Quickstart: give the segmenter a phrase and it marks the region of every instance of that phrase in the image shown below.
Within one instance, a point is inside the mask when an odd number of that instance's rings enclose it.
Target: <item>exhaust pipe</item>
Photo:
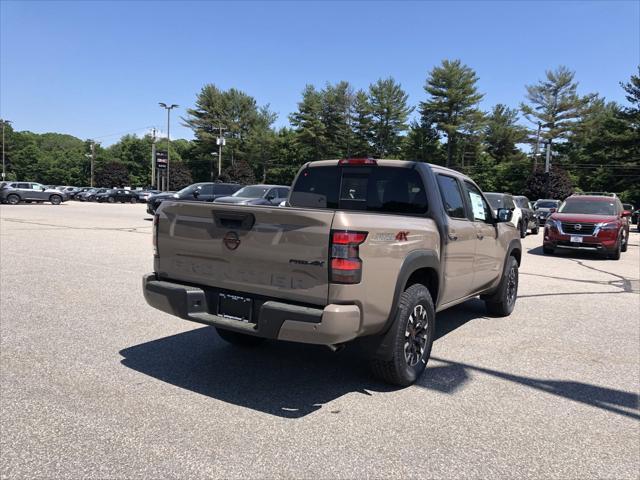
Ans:
[[[345,344],[343,343],[339,344],[332,344],[326,345],[331,351],[335,353],[345,348]]]

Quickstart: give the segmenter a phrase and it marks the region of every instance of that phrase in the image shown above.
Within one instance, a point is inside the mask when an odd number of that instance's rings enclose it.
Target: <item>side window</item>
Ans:
[[[449,217],[464,219],[466,218],[465,209],[462,194],[458,182],[455,178],[445,175],[438,174],[437,179],[446,212]]]
[[[516,208],[515,207],[514,201],[512,197],[506,196],[505,199],[505,208],[512,209]]]
[[[18,183],[15,188],[22,189],[31,189],[30,184],[26,183]]]
[[[480,221],[490,223],[492,218],[490,208],[475,185],[465,181],[465,185],[468,201],[472,209],[473,221]]]
[[[40,191],[41,190],[44,188],[43,185],[42,185],[38,183],[32,183],[31,185],[31,189]]]
[[[278,193],[278,197],[282,199],[286,199],[288,197],[289,191],[288,189],[284,188],[279,188],[277,189]]]
[[[214,193],[214,185],[204,185],[199,187],[198,186],[198,190],[201,195],[213,195]]]

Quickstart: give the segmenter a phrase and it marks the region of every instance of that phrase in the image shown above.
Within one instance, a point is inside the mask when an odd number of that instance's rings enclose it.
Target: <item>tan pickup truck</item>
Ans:
[[[518,272],[522,250],[517,230],[509,222],[512,212],[502,208],[495,214],[474,181],[458,172],[430,164],[396,160],[346,159],[308,163],[299,170],[286,206],[244,206],[165,200],[154,218],[154,272],[143,278],[144,295],[149,305],[184,319],[214,326],[222,338],[234,344],[255,345],[265,338],[324,345],[334,349],[359,338],[368,349],[374,373],[389,383],[408,386],[420,376],[427,364],[433,340],[436,313],[480,294],[492,315],[509,316],[517,298]]]

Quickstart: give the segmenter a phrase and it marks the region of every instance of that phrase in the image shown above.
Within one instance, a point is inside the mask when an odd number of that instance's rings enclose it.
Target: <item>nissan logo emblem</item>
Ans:
[[[582,227],[580,224],[576,224],[575,226],[575,230],[580,231]]]
[[[231,231],[227,233],[226,233],[223,239],[224,244],[229,250],[233,250],[237,249],[241,242],[236,232]]]

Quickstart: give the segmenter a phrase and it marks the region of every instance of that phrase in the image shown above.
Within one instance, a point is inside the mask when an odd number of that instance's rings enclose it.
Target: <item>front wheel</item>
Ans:
[[[514,309],[517,297],[519,274],[517,261],[513,256],[509,256],[506,270],[496,293],[486,299],[485,304],[489,313],[494,316],[503,317],[510,315]]]
[[[614,250],[614,251],[608,254],[608,258],[612,260],[619,260],[621,257],[621,253],[622,249],[621,245],[622,241],[618,241]]]
[[[61,201],[62,203],[62,198],[58,195],[51,195],[49,199],[52,205],[60,205]]]
[[[535,227],[531,229],[531,232],[533,235],[537,235],[539,232],[539,226],[537,223]]]
[[[215,327],[218,334],[222,339],[229,343],[233,345],[245,347],[252,347],[257,346],[263,343],[265,339],[261,337],[257,337]]]
[[[134,197],[132,197],[130,201],[133,204],[137,203],[138,199]]]
[[[115,203],[115,198],[113,197],[108,197],[108,202],[111,203]]]
[[[527,230],[524,224],[524,222],[519,222],[518,224],[518,228],[520,236],[520,238],[525,238],[526,236],[526,230]]]
[[[405,290],[400,298],[396,316],[393,327],[391,360],[385,360],[374,358],[371,362],[371,367],[375,376],[388,383],[401,386],[408,386],[414,383],[424,371],[430,355],[435,331],[435,310],[430,293],[424,285],[414,284]]]

